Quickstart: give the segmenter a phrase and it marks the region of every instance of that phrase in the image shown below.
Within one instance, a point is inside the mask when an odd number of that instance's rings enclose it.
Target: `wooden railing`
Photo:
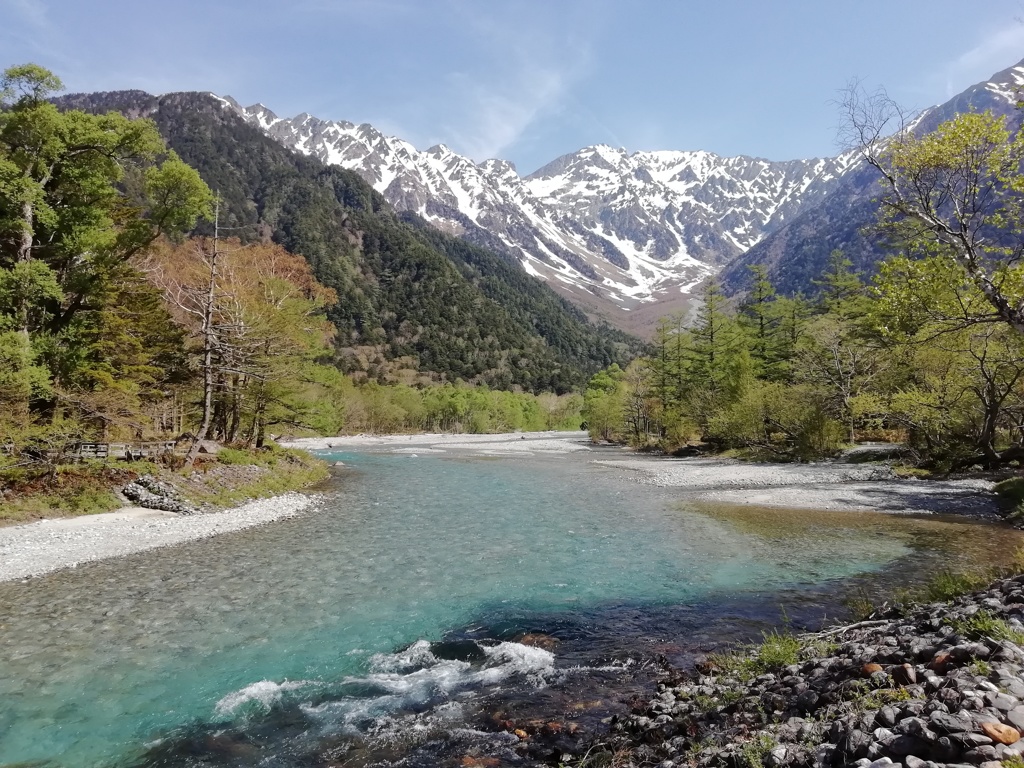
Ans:
[[[110,459],[133,460],[154,457],[175,452],[176,445],[175,441],[156,441],[154,442],[126,443],[102,443],[84,442],[71,445],[65,449],[64,455],[69,458],[88,459]]]

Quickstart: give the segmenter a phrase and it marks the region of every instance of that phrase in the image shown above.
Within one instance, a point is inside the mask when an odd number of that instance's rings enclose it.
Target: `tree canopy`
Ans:
[[[160,235],[176,236],[191,229],[209,207],[211,192],[196,172],[167,150],[153,123],[116,114],[95,115],[77,111],[62,112],[46,99],[62,86],[57,76],[31,63],[6,70],[0,80],[0,367],[7,368],[5,392],[7,411],[54,419],[67,415],[80,416],[106,424],[131,411],[143,389],[152,384],[154,361],[145,359],[161,332],[158,317],[134,326],[124,321],[146,298],[131,260],[145,251]],[[103,350],[139,350],[116,361]]]

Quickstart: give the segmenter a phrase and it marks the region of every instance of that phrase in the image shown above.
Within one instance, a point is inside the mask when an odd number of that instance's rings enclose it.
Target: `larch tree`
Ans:
[[[865,161],[878,172],[882,189],[880,227],[902,248],[917,255],[935,256],[956,263],[987,303],[987,311],[971,321],[1000,321],[1024,334],[1024,273],[1019,262],[1024,252],[1024,134],[1012,132],[1005,116],[973,112],[963,113],[922,135],[908,115],[883,93],[867,95],[857,86],[849,87],[844,102],[846,143],[860,151]]]

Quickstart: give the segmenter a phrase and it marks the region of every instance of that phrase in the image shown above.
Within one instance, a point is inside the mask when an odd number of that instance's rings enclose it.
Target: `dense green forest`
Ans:
[[[398,216],[377,192],[353,172],[290,152],[256,129],[210,94],[180,93],[156,97],[133,91],[62,97],[59,106],[100,113],[111,111],[152,118],[167,143],[222,197],[221,227],[246,243],[271,240],[308,259],[318,280],[336,293],[338,300],[327,312],[336,329],[341,368],[384,383],[421,383],[440,380],[486,384],[492,388],[564,393],[580,389],[590,374],[614,361],[623,365],[642,349],[639,340],[605,326],[595,326],[578,310],[541,283],[492,253]],[[200,233],[210,234],[209,226],[200,224]]]
[[[666,320],[658,330],[654,352],[622,369],[615,365],[592,378],[586,392],[584,413],[593,436],[676,449],[696,442],[762,457],[812,459],[830,456],[855,439],[881,439],[904,442],[913,461],[929,468],[957,469],[975,465],[994,467],[1024,459],[1024,268],[1020,260],[1024,231],[1024,138],[1010,130],[1004,117],[967,112],[921,137],[905,132],[882,145],[874,141],[866,145],[866,159],[881,179],[881,216],[873,227],[898,249],[867,285],[840,250],[832,252],[825,272],[814,280],[816,296],[779,296],[760,265],[750,267],[744,301],[732,307],[716,281],[706,285],[697,321],[688,328],[680,318]]]
[[[0,82],[0,424],[3,465],[45,465],[76,441],[134,441],[188,434],[256,448],[280,433],[425,430],[480,431],[577,427],[582,398],[568,391],[590,369],[620,358],[637,341],[594,328],[577,312],[485,251],[459,245],[399,221],[363,182],[343,172],[307,179],[292,167],[266,169],[266,195],[278,194],[273,233],[304,256],[278,244],[226,170],[220,195],[165,142],[152,120],[115,112],[95,113],[55,106],[48,98],[61,84],[52,73],[31,65],[8,69]],[[228,168],[247,157],[223,146]],[[303,224],[319,211],[333,224]],[[354,357],[367,364],[346,375],[346,366]],[[520,389],[499,392],[481,381]],[[519,293],[495,300],[509,285]]]

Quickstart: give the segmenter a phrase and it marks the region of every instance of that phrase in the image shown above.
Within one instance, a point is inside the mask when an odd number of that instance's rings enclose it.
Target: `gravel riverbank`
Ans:
[[[644,455],[607,446],[594,446],[586,432],[544,432],[479,435],[429,434],[405,435],[363,435],[283,440],[281,445],[308,450],[367,450],[411,454],[467,453],[485,456],[550,455],[593,451],[593,464],[630,473],[637,482],[679,489],[681,499],[758,506],[845,511],[873,511],[895,514],[954,514],[998,521],[1002,516],[990,482],[983,480],[919,480],[898,478],[887,464],[826,462],[812,464],[743,462],[721,458],[678,458]]]
[[[449,434],[427,433],[408,435],[360,435],[325,438],[305,438],[283,439],[278,443],[285,447],[312,451],[317,450],[377,450],[398,453],[416,451],[424,453],[471,452],[486,455],[498,455],[532,453],[558,454],[591,450],[591,440],[586,432],[547,431],[543,432],[485,434]]]
[[[993,489],[994,483],[984,480],[922,480],[897,478],[888,465],[843,463],[792,464],[750,463],[718,458],[663,458],[631,457],[622,459],[600,460],[595,463],[632,472],[638,482],[680,489],[682,497],[701,501],[758,506],[845,511],[874,511],[893,514],[920,514],[943,513],[995,520],[1002,517]]]
[[[17,580],[75,566],[80,563],[131,554],[155,548],[169,546],[252,527],[295,515],[314,503],[314,497],[298,493],[289,494],[254,501],[224,511],[187,515],[136,508],[106,514],[43,520],[34,523],[0,528],[0,581]]]
[[[591,761],[603,750],[617,766],[688,766],[829,768],[833,766],[935,768],[949,764],[1001,768],[1024,753],[1024,575],[995,582],[988,590],[949,602],[928,605],[904,614],[894,611],[883,617],[796,638],[770,636],[756,653],[708,659],[683,680],[659,686],[658,695],[612,726],[612,738],[591,750]]]

